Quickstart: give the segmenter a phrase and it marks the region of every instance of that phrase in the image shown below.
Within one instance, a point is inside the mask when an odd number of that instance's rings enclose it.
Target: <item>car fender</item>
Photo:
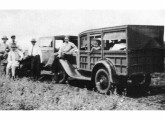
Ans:
[[[97,62],[96,63],[92,70],[92,80],[94,80],[95,75],[98,69],[103,67],[104,68],[108,71],[109,74],[112,74],[110,75],[111,79],[110,77],[112,83],[116,83],[115,82],[116,71],[114,66],[112,62],[111,61],[106,59],[107,60],[101,60]]]

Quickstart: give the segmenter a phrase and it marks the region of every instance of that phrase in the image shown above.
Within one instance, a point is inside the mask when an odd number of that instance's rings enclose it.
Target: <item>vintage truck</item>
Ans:
[[[142,88],[146,88],[150,85],[151,77],[151,73],[158,72],[164,72],[164,55],[163,44],[164,30],[164,26],[142,25],[125,25],[121,26],[111,27],[96,29],[88,30],[80,33],[78,37],[78,50],[77,61],[74,65],[69,63],[66,59],[60,59],[59,62],[61,66],[60,70],[55,74],[59,75],[58,80],[62,81],[75,79],[78,80],[88,80],[92,82],[95,86],[98,92],[105,94],[109,92],[114,86],[127,85],[138,85],[144,87]],[[101,42],[100,46],[102,48],[91,53],[92,45],[96,40]],[[50,53],[44,53],[48,55]],[[78,67],[73,67],[76,65]]]

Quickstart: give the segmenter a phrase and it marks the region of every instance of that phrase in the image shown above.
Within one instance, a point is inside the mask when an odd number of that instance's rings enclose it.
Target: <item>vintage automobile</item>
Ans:
[[[105,94],[114,88],[114,86],[129,85],[136,85],[141,86],[146,89],[150,84],[151,78],[151,73],[158,72],[164,72],[164,57],[163,44],[164,26],[140,25],[124,25],[122,26],[111,27],[96,29],[88,30],[80,33],[78,39],[78,47],[79,51],[77,57],[77,64],[76,62],[77,67],[75,67],[66,60],[61,58],[59,61],[61,67],[57,75],[61,76],[58,78],[63,81],[69,77],[68,81],[74,79],[79,80],[88,80],[92,82],[95,86],[98,92]],[[92,45],[96,40],[101,42],[100,43],[101,50],[96,50],[91,53]]]
[[[48,61],[51,56],[55,53],[58,52],[59,48],[62,44],[64,40],[64,38],[66,35],[56,35],[57,36],[47,37],[40,37],[38,40],[39,47],[41,48],[42,54],[42,65],[45,65]],[[76,45],[78,45],[78,36],[71,35],[67,35],[68,36],[69,36],[71,42],[72,42]]]

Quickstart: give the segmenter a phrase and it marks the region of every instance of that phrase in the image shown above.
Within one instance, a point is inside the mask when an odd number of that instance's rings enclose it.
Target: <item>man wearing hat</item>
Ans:
[[[2,38],[3,42],[1,43],[0,44],[0,63],[1,61],[4,57],[3,57],[6,52],[6,49],[9,49],[9,45],[6,43],[8,39],[7,36],[3,36]]]
[[[23,53],[22,55],[21,51],[18,50],[16,45],[14,44],[12,44],[11,47],[11,51],[9,52],[7,60],[8,62],[6,69],[6,77],[8,77],[10,68],[12,72],[12,79],[15,79],[15,73],[16,67],[20,66],[19,65],[19,61],[22,60],[23,56]]]
[[[64,41],[64,42],[60,48],[58,53],[59,55],[59,57],[64,57],[64,55],[70,55],[74,53],[74,52],[78,50],[75,44],[69,41],[69,36],[65,36]]]
[[[36,46],[36,40],[34,39],[31,40],[31,45],[28,51],[28,55],[31,56],[31,77],[35,78],[34,79],[39,77],[41,73],[41,67],[42,57],[42,53],[40,48],[37,44]]]
[[[49,59],[47,63],[44,67],[50,66],[49,67],[53,64],[54,59],[56,58],[59,57],[57,58],[62,58],[71,57],[69,56],[73,54],[78,50],[77,47],[74,45],[75,44],[69,41],[69,36],[65,36],[64,41],[64,42],[60,48],[58,52],[58,53],[53,54]],[[55,58],[54,57],[55,55]],[[72,60],[71,61],[72,63]]]
[[[17,36],[13,35],[11,37],[12,42],[11,40],[11,43],[9,44],[10,48],[12,44],[15,44],[16,45],[18,50],[22,51],[20,47],[15,39],[17,38],[15,37]]]

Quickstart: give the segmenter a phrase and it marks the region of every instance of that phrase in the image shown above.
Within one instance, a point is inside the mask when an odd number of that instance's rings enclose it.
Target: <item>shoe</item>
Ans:
[[[15,80],[15,76],[12,76],[12,80]]]

